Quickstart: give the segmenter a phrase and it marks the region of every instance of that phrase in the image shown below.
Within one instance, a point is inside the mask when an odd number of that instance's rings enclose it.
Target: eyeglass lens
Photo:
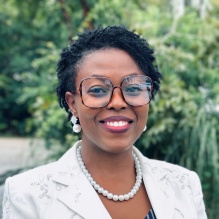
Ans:
[[[112,83],[108,78],[100,77],[87,78],[82,81],[80,86],[81,92],[82,101],[84,105],[93,108],[97,108],[105,106],[109,103],[115,87]],[[146,76],[141,75],[139,76],[131,76],[124,78],[120,85],[120,89],[121,89],[123,97],[127,104],[134,106],[138,106],[146,104],[150,102],[151,96],[152,86],[152,82],[150,78]]]

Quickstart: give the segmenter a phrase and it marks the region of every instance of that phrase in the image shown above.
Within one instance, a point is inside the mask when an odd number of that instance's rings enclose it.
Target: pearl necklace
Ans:
[[[133,152],[132,151],[132,155],[134,159],[136,171],[136,181],[133,187],[129,193],[121,195],[116,195],[109,192],[96,183],[96,182],[88,171],[82,159],[81,152],[81,146],[78,146],[77,151],[76,149],[76,154],[78,162],[83,173],[84,173],[88,180],[96,191],[100,194],[104,196],[110,200],[117,201],[126,201],[134,197],[138,191],[140,187],[142,180],[142,172],[139,160],[135,153]]]

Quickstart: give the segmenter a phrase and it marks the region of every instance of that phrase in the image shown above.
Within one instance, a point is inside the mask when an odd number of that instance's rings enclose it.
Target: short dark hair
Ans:
[[[155,60],[153,48],[152,50],[149,45],[145,39],[121,26],[110,26],[105,28],[100,27],[95,30],[86,32],[77,36],[79,37],[71,44],[69,48],[63,49],[60,59],[57,65],[57,72],[58,80],[57,93],[59,101],[60,106],[67,111],[69,108],[65,100],[65,94],[68,90],[73,93],[76,91],[75,83],[78,67],[85,56],[88,54],[98,50],[110,48],[115,48],[120,49],[127,52],[135,61],[144,74],[148,76],[152,79],[153,83],[153,91],[152,96],[154,97],[155,93],[159,90],[161,75],[156,66],[153,64]]]

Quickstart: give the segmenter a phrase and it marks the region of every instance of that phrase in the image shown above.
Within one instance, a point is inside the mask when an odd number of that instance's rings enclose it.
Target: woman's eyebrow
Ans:
[[[93,74],[89,77],[105,77],[103,75]]]
[[[107,76],[97,74],[94,74],[90,75],[90,77],[105,77]],[[129,76],[140,75],[137,73],[132,73],[130,74],[126,76]]]

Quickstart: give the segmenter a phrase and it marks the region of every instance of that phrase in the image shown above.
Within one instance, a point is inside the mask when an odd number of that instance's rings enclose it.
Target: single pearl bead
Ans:
[[[98,190],[99,193],[103,193],[103,189],[104,190],[101,186]]]
[[[141,183],[142,179],[136,179],[137,184],[138,182]]]
[[[129,194],[129,197],[132,198],[133,198],[134,194],[135,193],[131,191]]]
[[[119,200],[122,201],[124,200],[124,195],[119,195]]]
[[[127,194],[125,194],[124,197],[125,200],[128,200],[129,199],[129,195]]]
[[[86,174],[85,175],[89,172],[88,171],[84,166],[85,169],[82,171]]]
[[[118,201],[119,198],[118,195],[113,195],[113,199],[114,201]]]
[[[94,180],[91,180],[90,182],[93,187],[96,183]]]
[[[133,195],[135,195],[137,191],[134,187],[131,191],[135,194]]]
[[[95,190],[97,190],[101,187],[97,184],[94,185]]]
[[[79,133],[81,130],[81,126],[78,124],[74,124],[73,126],[73,130],[75,133]]]
[[[133,188],[133,189],[137,190],[138,188],[139,187],[135,185]]]
[[[89,173],[87,172],[86,171],[85,175],[87,178],[91,177]]]
[[[83,173],[85,171],[85,167],[83,166],[81,166]]]
[[[84,165],[83,161],[80,160],[78,161],[80,166]]]
[[[87,177],[90,182],[94,179],[90,176]]]
[[[105,196],[109,195],[108,194],[108,191],[106,190],[104,190],[102,194]]]
[[[112,199],[113,198],[113,194],[112,193],[108,193],[107,197],[108,199]]]
[[[139,180],[141,180],[141,176],[139,175],[137,175],[136,179]]]
[[[141,183],[140,182],[136,182],[135,186],[136,184],[137,188],[138,186],[139,188]]]

